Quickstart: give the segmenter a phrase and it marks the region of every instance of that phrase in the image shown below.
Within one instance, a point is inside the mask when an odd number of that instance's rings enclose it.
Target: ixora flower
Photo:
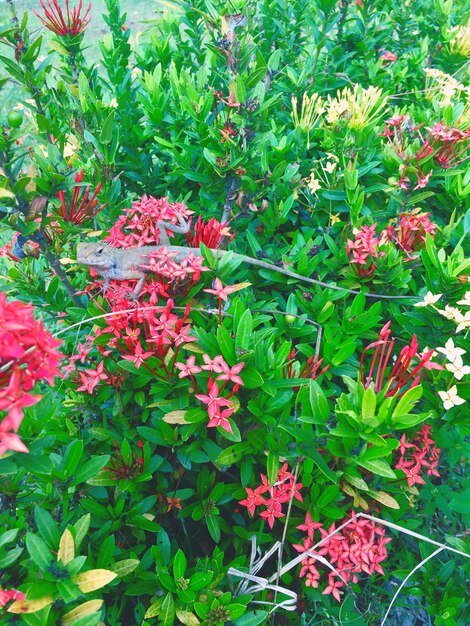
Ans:
[[[23,592],[18,591],[14,589],[0,589],[0,607],[4,607],[7,603],[13,600],[24,600],[26,596]]]
[[[465,403],[464,399],[458,396],[457,388],[456,384],[447,391],[438,391],[438,394],[443,402],[444,408],[447,410],[449,410],[455,406],[461,405]]]
[[[57,196],[61,202],[59,209],[53,208],[54,212],[66,222],[70,222],[78,225],[85,222],[93,217],[107,205],[103,204],[98,207],[98,201],[97,196],[101,189],[101,181],[97,186],[90,198],[90,192],[91,186],[89,185],[85,188],[81,186],[84,176],[84,170],[76,173],[74,177],[75,182],[80,184],[74,186],[70,204],[68,205],[63,191],[58,191]]]
[[[62,355],[56,349],[62,342],[53,338],[51,334],[45,330],[41,322],[35,320],[32,306],[18,301],[7,302],[5,293],[0,293],[0,413],[6,410],[7,414],[0,424],[0,456],[8,449],[25,452],[27,449],[16,434],[23,419],[23,409],[37,403],[41,397],[31,393],[38,380],[44,380],[53,385],[55,376],[60,374],[58,367]]]
[[[360,372],[362,383],[366,389],[373,383],[376,394],[386,387],[386,398],[398,394],[402,395],[409,389],[419,384],[419,371],[426,366],[432,357],[434,350],[430,350],[420,355],[416,334],[412,338],[410,344],[403,347],[395,360],[391,360],[395,339],[391,338],[390,321],[384,325],[379,334],[379,340],[370,344],[364,349],[360,361]],[[364,366],[367,355],[373,350],[368,373],[364,375]],[[388,365],[390,361],[394,363],[388,370]],[[412,365],[413,358],[418,362]]]
[[[400,457],[394,468],[401,470],[405,473],[407,482],[410,487],[416,484],[426,484],[422,474],[425,470],[428,476],[439,476],[437,469],[440,457],[440,449],[436,447],[434,440],[431,439],[431,426],[423,424],[421,429],[411,440],[407,440],[406,433],[402,435],[398,449]]]
[[[33,11],[45,26],[54,33],[59,36],[76,36],[84,31],[91,19],[90,15],[91,3],[87,6],[82,16],[81,13],[83,4],[81,0],[75,8],[70,9],[68,0],[66,0],[66,15],[57,0],[39,0],[41,6],[44,12],[44,17],[35,11]]]
[[[452,363],[446,364],[446,369],[452,373],[457,380],[461,380],[466,375],[470,374],[470,366],[464,365],[463,360],[460,356],[457,356]]]

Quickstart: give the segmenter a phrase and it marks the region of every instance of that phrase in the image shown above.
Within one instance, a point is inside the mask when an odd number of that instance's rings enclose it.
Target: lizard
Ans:
[[[166,230],[177,233],[186,234],[189,230],[189,225],[182,217],[178,216],[179,224],[173,224],[165,222],[157,222],[160,241],[158,245],[144,246],[129,248],[115,248],[103,241],[88,243],[80,242],[77,246],[77,262],[91,268],[106,279],[102,291],[106,291],[111,280],[123,280],[138,279],[132,295],[136,299],[143,288],[149,270],[143,267],[146,263],[149,255],[163,248],[169,252],[176,253],[174,260],[180,262],[191,253],[196,256],[201,256],[203,252],[198,248],[171,245]],[[366,293],[342,287],[304,276],[258,259],[225,250],[218,249],[213,251],[215,260],[230,253],[234,259],[261,269],[265,269],[279,273],[291,278],[326,288],[356,295],[363,293],[365,297],[380,299],[416,299],[411,296],[397,296],[375,293]]]

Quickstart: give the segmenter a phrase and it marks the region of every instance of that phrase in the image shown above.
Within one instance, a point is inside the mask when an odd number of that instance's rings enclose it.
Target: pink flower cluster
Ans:
[[[375,264],[373,259],[379,257],[378,247],[381,241],[376,236],[375,232],[378,224],[374,224],[370,226],[363,225],[360,230],[355,236],[354,242],[348,238],[346,246],[346,252],[351,263],[354,267],[358,275],[362,277],[371,277],[375,271]]]
[[[70,10],[68,0],[66,3],[66,11],[65,13],[57,0],[39,0],[44,13],[44,17],[33,11],[35,14],[47,28],[57,35],[63,37],[68,36],[75,37],[84,31],[88,24],[91,18],[90,14],[91,2],[87,7],[82,16],[82,7],[82,0],[79,0],[78,6]]]
[[[239,501],[239,504],[246,506],[250,515],[254,516],[257,507],[261,506],[265,508],[259,514],[261,518],[267,521],[270,528],[272,528],[276,518],[284,517],[283,505],[287,503],[293,498],[301,502],[303,501],[299,490],[304,486],[300,483],[295,483],[295,476],[288,469],[288,464],[285,462],[278,472],[277,480],[274,485],[270,485],[267,478],[264,474],[260,474],[262,483],[260,486],[254,489],[246,488],[247,498]],[[269,494],[269,497],[263,497],[264,494]]]
[[[412,338],[410,344],[403,347],[397,356],[392,354],[395,341],[391,336],[390,325],[390,320],[381,329],[378,340],[366,346],[360,360],[360,374],[362,383],[366,389],[373,383],[375,393],[379,392],[385,387],[387,397],[393,396],[398,393],[400,397],[409,389],[419,384],[419,376],[422,368],[429,368],[434,350],[430,350],[420,355],[416,334]],[[365,361],[370,351],[374,351],[370,360],[368,373],[365,375]],[[416,360],[415,364],[411,365],[414,358]],[[391,367],[387,367],[391,360]]]
[[[405,434],[402,435],[398,450],[400,457],[394,468],[401,470],[405,473],[407,482],[410,487],[416,484],[426,484],[422,475],[425,471],[428,476],[439,476],[437,469],[440,457],[440,449],[436,447],[434,440],[431,439],[432,431],[431,426],[423,424],[421,430],[408,442]]]
[[[0,607],[4,607],[7,603],[13,600],[18,600],[20,601],[25,599],[25,594],[17,590],[13,589],[5,590],[7,589],[0,589]]]
[[[220,354],[212,360],[208,354],[202,354],[203,364],[197,366],[195,355],[191,356],[184,362],[175,362],[175,367],[180,370],[179,378],[188,377],[197,392],[195,396],[206,406],[209,419],[207,427],[220,427],[227,432],[233,432],[229,419],[235,411],[235,407],[230,399],[244,383],[239,374],[246,363],[242,362],[230,367]],[[194,375],[202,372],[209,372],[209,377],[207,383],[207,393],[202,393],[201,385]],[[229,382],[233,384],[233,388],[228,395],[222,395]],[[217,381],[223,381],[220,389]]]
[[[157,377],[165,379],[173,375],[174,363],[178,357],[178,353],[182,345],[197,339],[190,334],[191,324],[187,322],[190,311],[189,304],[181,317],[173,313],[174,304],[173,300],[168,300],[165,306],[148,308],[135,306],[130,313],[131,302],[127,301],[116,302],[116,315],[107,318],[108,325],[96,331],[95,336],[88,336],[85,344],[80,344],[76,355],[72,356],[66,370],[67,374],[76,370],[82,384],[76,391],[87,391],[90,395],[101,380],[113,386],[119,386],[119,376],[113,375],[104,366],[104,361],[99,362],[96,367],[79,371],[75,368],[78,361],[84,363],[93,347],[94,340],[103,335],[107,337],[106,346],[96,345],[101,357],[111,356],[113,349],[117,350],[123,359],[130,361],[138,368],[143,366]],[[158,360],[150,366],[146,363],[151,356]],[[167,356],[171,350],[173,357],[171,362],[167,363]],[[119,315],[120,307],[123,312]]]
[[[300,578],[306,577],[306,585],[315,588],[319,588],[321,575],[317,567],[319,561],[314,555],[322,556],[337,570],[328,574],[328,584],[322,592],[323,596],[330,594],[338,601],[342,600],[340,589],[349,582],[358,583],[358,575],[362,572],[371,575],[376,572],[384,576],[381,564],[388,556],[386,546],[392,539],[386,538],[384,528],[365,518],[354,518],[355,514],[352,510],[349,524],[339,532],[328,537],[336,528],[334,523],[327,531],[321,523],[312,521],[310,513],[306,514],[305,523],[296,527],[300,530],[306,531],[307,535],[302,544],[292,545],[300,554],[309,550],[320,540],[324,539],[319,547],[309,553],[304,560],[300,572]],[[318,529],[321,539],[315,539],[315,533]]]
[[[16,434],[23,419],[23,409],[38,402],[41,397],[31,393],[36,383],[41,380],[47,381],[50,385],[54,385],[54,376],[59,374],[58,366],[62,355],[56,349],[62,342],[53,338],[51,334],[45,330],[41,322],[34,319],[33,306],[17,301],[7,302],[5,293],[0,293],[0,411],[6,411],[7,415],[0,423],[0,456],[8,449],[27,453],[27,448]]]
[[[432,157],[435,163],[445,169],[454,167],[470,157],[468,150],[470,146],[470,130],[463,131],[456,128],[449,127],[441,122],[437,123],[431,128],[427,127],[427,133],[424,137],[420,129],[420,125],[415,126],[411,125],[409,115],[395,115],[385,122],[386,127],[381,135],[385,137],[394,152],[403,162],[400,168],[400,178],[397,185],[407,191],[411,182],[407,175],[411,168],[417,171],[416,178],[416,185],[413,189],[421,189],[426,187],[434,170],[430,170],[425,174],[421,164],[426,162]]]
[[[160,239],[157,221],[179,224],[178,215],[184,218],[189,217],[191,212],[184,203],[169,203],[167,197],[157,198],[145,195],[141,199],[132,203],[132,207],[125,210],[110,230],[108,235],[104,240],[118,248],[128,248],[137,246],[158,245]],[[167,231],[169,238],[175,237],[173,232]]]

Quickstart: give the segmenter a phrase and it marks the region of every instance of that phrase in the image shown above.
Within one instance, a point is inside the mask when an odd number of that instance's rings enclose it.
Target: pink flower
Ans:
[[[322,527],[322,524],[318,522],[313,522],[311,518],[310,512],[307,512],[304,524],[302,524],[296,527],[297,529],[306,531],[309,539],[313,541],[314,534],[315,530],[316,530]]]
[[[231,402],[225,398],[219,396],[219,391],[217,383],[211,379],[209,379],[208,384],[208,395],[200,394],[196,394],[195,398],[198,398],[202,402],[207,405],[208,414],[211,419],[219,413],[219,408],[225,406],[231,406]]]
[[[340,591],[339,590],[345,583],[340,580],[335,580],[334,574],[330,574],[328,580],[328,585],[321,594],[323,595],[328,594],[332,594],[335,599],[339,602],[341,599]]]
[[[210,218],[209,222],[204,222],[200,215],[197,220],[192,233],[189,232],[186,236],[187,246],[195,248],[199,248],[201,242],[209,248],[214,249],[225,247],[235,236],[226,225],[219,222],[214,218]]]
[[[177,368],[181,370],[178,376],[181,378],[191,376],[196,373],[202,372],[202,367],[195,365],[195,356],[193,355],[187,359],[185,364],[177,362],[175,365]]]
[[[215,414],[210,420],[207,425],[207,427],[216,427],[220,426],[224,430],[229,433],[233,432],[232,428],[228,419],[234,412],[236,410],[232,407],[223,410],[220,414]]]
[[[393,53],[389,51],[387,51],[380,55],[380,58],[383,64],[387,62],[389,62],[393,63],[397,61],[398,57]]]
[[[20,601],[25,599],[25,594],[17,590],[13,589],[5,590],[7,589],[0,589],[0,607],[4,607],[6,604],[12,600],[18,600]]]
[[[77,387],[77,391],[86,391],[90,394],[92,394],[95,388],[101,380],[105,380],[109,377],[103,372],[104,366],[104,362],[101,362],[96,369],[87,369],[80,373],[80,378],[83,385],[78,388]]]
[[[234,286],[229,286],[223,287],[222,283],[219,278],[216,278],[213,283],[214,289],[203,289],[204,292],[209,293],[216,295],[219,300],[227,301],[229,294],[233,292],[238,290],[238,287]]]
[[[0,422],[0,457],[8,450],[19,452],[28,452],[28,448],[24,444],[16,433],[18,429],[19,424],[13,421],[9,415]]]
[[[265,499],[260,495],[266,492],[263,487],[259,487],[255,489],[245,488],[247,493],[247,498],[238,502],[243,506],[246,506],[250,515],[253,516],[255,512],[256,507],[262,504],[265,504]]]
[[[144,351],[139,341],[134,347],[134,354],[128,355],[123,355],[123,359],[133,362],[137,369],[144,363],[146,359],[153,355],[153,351]]]
[[[238,376],[239,373],[243,368],[246,363],[242,362],[230,368],[227,363],[223,362],[220,366],[223,372],[217,376],[215,380],[221,380],[230,381],[237,385],[244,385],[243,381],[240,376]]]

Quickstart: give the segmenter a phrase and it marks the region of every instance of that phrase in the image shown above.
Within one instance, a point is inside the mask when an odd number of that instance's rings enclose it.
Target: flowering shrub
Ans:
[[[463,468],[468,452],[469,225],[470,93],[468,87],[469,30],[463,2],[244,1],[188,0],[135,26],[135,6],[127,0],[105,0],[104,23],[92,2],[38,0],[30,17],[17,14],[19,2],[8,0],[8,11],[0,17],[0,401],[0,623],[29,625],[244,626],[365,623],[462,625],[470,622],[466,603],[469,507]],[[106,251],[108,266],[84,267],[77,246]]]

